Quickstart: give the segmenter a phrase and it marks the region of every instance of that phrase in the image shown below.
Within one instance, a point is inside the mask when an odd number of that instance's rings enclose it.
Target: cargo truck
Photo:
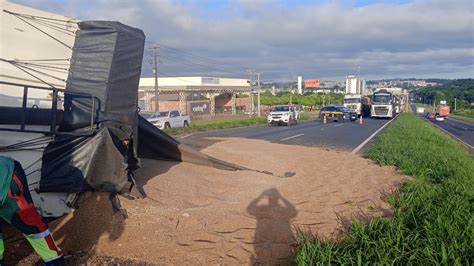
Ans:
[[[396,114],[395,105],[393,94],[385,89],[378,89],[373,93],[372,98],[371,113],[371,117],[389,118],[393,118]]]
[[[346,94],[344,97],[344,107],[345,107],[357,113],[358,116],[369,116],[370,114],[370,100],[366,97],[360,94]]]
[[[436,113],[438,113],[440,117],[445,117],[449,116],[450,112],[450,105],[449,107],[446,103],[446,101],[440,101],[440,103],[437,107],[436,109]]]

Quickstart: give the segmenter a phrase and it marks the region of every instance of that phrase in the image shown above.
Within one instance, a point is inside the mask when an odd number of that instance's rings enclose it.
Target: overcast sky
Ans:
[[[363,1],[257,0],[141,0],[136,1],[100,0],[14,0],[13,2],[84,20],[115,20],[144,30],[148,42],[163,45],[159,50],[160,57],[159,72],[161,76],[184,75],[227,76],[246,76],[246,69],[252,68],[262,72],[263,81],[284,81],[298,75],[308,78],[341,79],[350,74],[356,74],[359,65],[360,75],[368,79],[391,78],[426,77],[453,78],[474,77],[474,0],[436,0],[396,1],[368,0]],[[144,60],[143,75],[150,75],[149,52]]]

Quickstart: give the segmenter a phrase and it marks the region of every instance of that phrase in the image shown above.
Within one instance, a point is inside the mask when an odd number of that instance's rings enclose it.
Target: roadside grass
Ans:
[[[173,135],[188,133],[207,131],[214,130],[233,128],[244,127],[255,125],[261,125],[267,123],[267,116],[260,116],[262,117],[242,118],[231,118],[233,117],[212,119],[200,120],[193,121],[189,127],[185,128],[172,128],[163,130],[168,134]],[[302,113],[300,117],[300,121],[311,120],[312,116],[306,113]]]
[[[439,265],[469,265],[474,263],[474,157],[468,153],[466,149],[411,113],[403,113],[391,124],[368,151],[366,156],[381,165],[395,165],[403,174],[414,176],[414,180],[407,182],[396,192],[385,200],[393,206],[394,214],[392,218],[376,218],[364,223],[354,219],[346,235],[335,241],[321,241],[316,235],[301,234],[297,239],[299,250],[294,253],[295,263],[299,265],[332,264],[391,264],[404,265],[408,264]]]
[[[464,110],[453,112],[451,115],[450,113],[450,117],[467,122],[469,122],[474,123],[474,109],[470,109],[472,110]]]

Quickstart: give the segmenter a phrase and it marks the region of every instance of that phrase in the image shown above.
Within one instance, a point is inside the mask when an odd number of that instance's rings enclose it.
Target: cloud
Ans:
[[[259,1],[239,0],[208,0],[154,1],[150,0],[132,1],[105,0],[91,1],[58,1],[50,0],[41,2],[30,0],[17,0],[16,2],[82,19],[98,19],[117,20],[144,30],[149,41],[161,43],[199,56],[186,58],[183,53],[163,48],[160,69],[166,74],[225,75],[243,73],[248,66],[264,72],[265,80],[283,80],[295,75],[302,75],[306,77],[341,78],[352,73],[360,66],[362,74],[368,78],[403,77],[474,77],[474,9],[470,0],[451,1],[447,0],[423,0],[394,4],[381,2],[364,5],[356,5],[355,1],[320,1],[313,5],[310,0],[298,5],[298,1],[264,0]],[[150,74],[149,66],[145,63],[144,74]],[[228,71],[219,73],[208,66]],[[195,65],[189,62],[199,62],[207,67]],[[211,58],[206,60],[198,57]]]

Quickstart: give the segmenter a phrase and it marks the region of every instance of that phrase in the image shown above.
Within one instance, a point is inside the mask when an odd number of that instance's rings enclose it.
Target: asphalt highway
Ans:
[[[238,138],[259,139],[277,143],[292,145],[314,146],[323,147],[340,150],[352,151],[390,120],[386,119],[377,119],[365,118],[362,125],[357,122],[329,122],[323,125],[319,120],[305,121],[292,126],[258,126],[199,133],[194,134],[181,140],[182,142],[199,149],[205,147],[208,143],[199,140],[211,137],[224,138],[233,137]]]
[[[435,120],[427,120],[432,124],[444,130],[446,134],[447,134],[468,146],[471,150],[474,149],[474,124],[454,119],[448,117],[444,121],[440,122],[436,122]],[[415,104],[412,104],[412,110],[415,112],[416,108]]]

